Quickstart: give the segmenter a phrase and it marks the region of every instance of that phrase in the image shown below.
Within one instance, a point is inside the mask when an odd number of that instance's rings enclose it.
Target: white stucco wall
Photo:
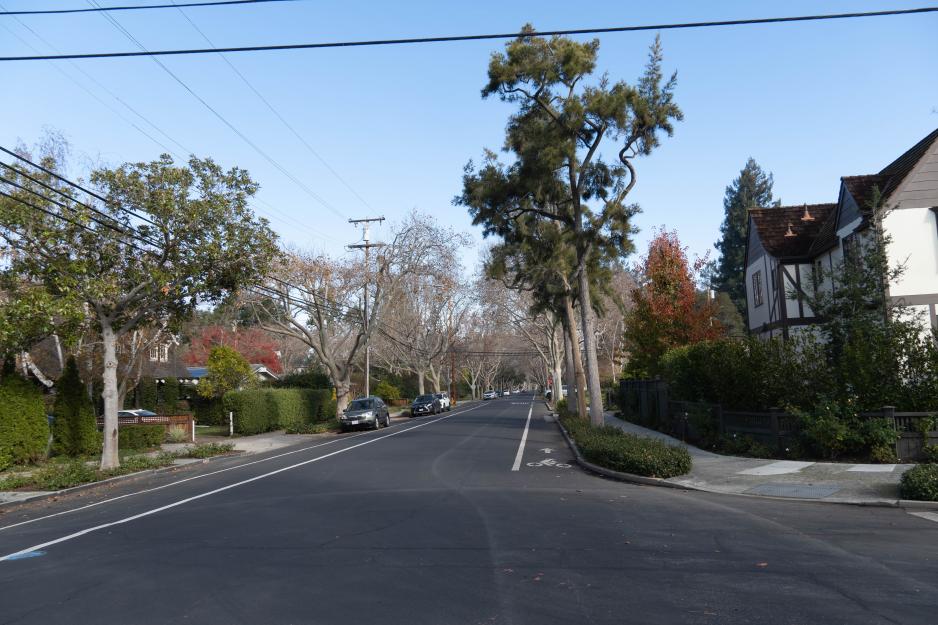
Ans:
[[[758,330],[765,323],[770,323],[771,297],[771,277],[766,270],[766,257],[762,256],[747,267],[746,274],[746,282],[749,316],[749,328],[753,330]],[[758,271],[762,271],[762,282],[763,302],[761,306],[756,307],[752,290],[752,276]]]
[[[888,252],[890,267],[904,264],[905,270],[902,276],[890,285],[890,295],[897,296],[934,294],[938,293],[938,227],[935,213],[927,208],[904,208],[891,211],[884,219],[884,228],[891,238],[891,242]]]

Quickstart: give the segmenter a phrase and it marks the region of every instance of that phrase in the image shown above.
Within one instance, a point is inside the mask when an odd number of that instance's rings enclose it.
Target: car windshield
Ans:
[[[358,399],[351,402],[349,406],[349,410],[365,410],[373,408],[373,400]]]
[[[432,402],[435,396],[431,395],[421,395],[421,396],[416,397],[415,402]]]
[[[435,393],[435,397],[440,399],[444,398],[444,394],[440,393],[436,394]]]

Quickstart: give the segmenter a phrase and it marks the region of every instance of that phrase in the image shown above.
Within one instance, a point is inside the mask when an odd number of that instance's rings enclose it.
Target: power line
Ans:
[[[239,5],[257,4],[279,2],[292,2],[297,0],[219,0],[214,2],[190,2],[182,4],[163,4],[116,6],[105,6],[92,8],[58,9],[5,11],[0,12],[0,16],[5,15],[37,15],[66,14],[98,12],[144,10],[172,8],[176,6],[191,7],[205,7]]]
[[[340,175],[284,117],[271,103],[223,53],[218,55],[241,80],[279,120],[334,177],[340,182],[358,199],[367,207],[371,208],[367,201]],[[182,9],[182,5],[177,5],[180,13],[186,20],[210,46],[215,47],[214,43],[190,17]]]
[[[53,212],[38,206],[30,202],[0,190],[0,195],[8,198],[21,204],[39,211],[53,218],[57,218],[98,236],[100,236],[101,233],[87,226],[62,215]],[[146,252],[142,248],[131,242],[125,240],[125,244],[141,252]]]
[[[1,165],[22,176],[50,190],[104,218],[110,220],[106,222],[90,215],[87,217],[92,221],[102,226],[129,237],[159,248],[158,244],[134,231],[129,231],[118,221],[113,217],[94,207],[79,201],[65,193],[54,188],[4,162],[0,161]],[[71,212],[78,214],[78,210],[72,206],[62,203],[24,185],[0,175],[0,181],[4,182]]]
[[[0,61],[20,61],[81,59],[204,54],[334,48],[421,44],[506,39],[514,39],[520,37],[601,34],[658,30],[672,30],[800,22],[921,14],[938,12],[938,6],[909,9],[767,18],[627,26],[487,34],[330,42],[210,48],[179,49],[131,52],[116,52],[82,53],[42,56],[37,55],[0,57]]]
[[[275,159],[262,149],[202,97],[191,87],[157,58],[155,56],[150,58],[176,82],[181,86],[219,120],[237,135],[255,151],[320,204],[340,217],[345,217],[341,212],[330,204],[291,173]],[[149,52],[146,47],[113,17],[105,13],[101,13],[102,17],[108,21],[120,32],[145,53]],[[88,0],[92,4],[97,5],[96,0]]]
[[[125,116],[86,85],[67,72],[55,62],[49,61],[50,66],[87,93],[115,115],[166,151],[173,154],[179,158],[178,154]],[[70,65],[95,83],[106,92],[158,131],[165,135],[148,120],[113,93],[108,90],[89,74],[73,61],[67,61]],[[59,50],[21,20],[15,16],[14,19],[34,36],[55,52]],[[0,23],[1,27],[35,52],[40,53],[39,49],[10,28],[6,24]],[[5,7],[0,3],[0,10]]]
[[[26,158],[0,145],[0,151],[1,151],[19,160],[24,162],[45,173],[52,176],[58,180],[67,184],[107,204],[112,206],[154,226],[158,226],[157,223],[145,216],[139,214],[134,211],[127,209],[115,204],[104,197],[42,166],[33,162]]]

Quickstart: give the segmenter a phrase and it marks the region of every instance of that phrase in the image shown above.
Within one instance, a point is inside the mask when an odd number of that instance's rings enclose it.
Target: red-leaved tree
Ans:
[[[698,258],[693,264],[689,263],[685,248],[681,246],[676,231],[669,231],[662,227],[649,244],[648,252],[637,268],[639,284],[632,290],[633,308],[626,317],[626,343],[629,352],[628,373],[636,377],[649,377],[658,374],[660,359],[669,349],[723,336],[723,330],[705,293],[697,292],[696,281],[707,258]]]
[[[207,363],[209,355],[213,347],[222,345],[232,348],[241,354],[250,364],[263,364],[271,371],[278,374],[282,372],[282,365],[277,353],[278,347],[277,341],[263,330],[254,327],[240,328],[235,331],[219,326],[207,326],[196,336],[191,339],[189,349],[185,356],[185,363],[190,366],[203,366]]]

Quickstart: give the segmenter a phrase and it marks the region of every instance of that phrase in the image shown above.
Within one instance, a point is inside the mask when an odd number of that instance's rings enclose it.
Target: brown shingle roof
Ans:
[[[771,254],[777,258],[791,259],[808,257],[822,232],[827,232],[834,220],[837,205],[832,203],[766,208],[750,208],[749,212],[764,248]],[[802,221],[806,208],[814,219],[810,221]],[[793,236],[786,236],[790,228]]]
[[[936,129],[876,174],[843,177],[842,180],[861,211],[865,212],[869,211],[873,187],[878,186],[884,199],[896,189],[911,171],[919,160],[926,154],[929,148],[938,138],[938,129]]]

